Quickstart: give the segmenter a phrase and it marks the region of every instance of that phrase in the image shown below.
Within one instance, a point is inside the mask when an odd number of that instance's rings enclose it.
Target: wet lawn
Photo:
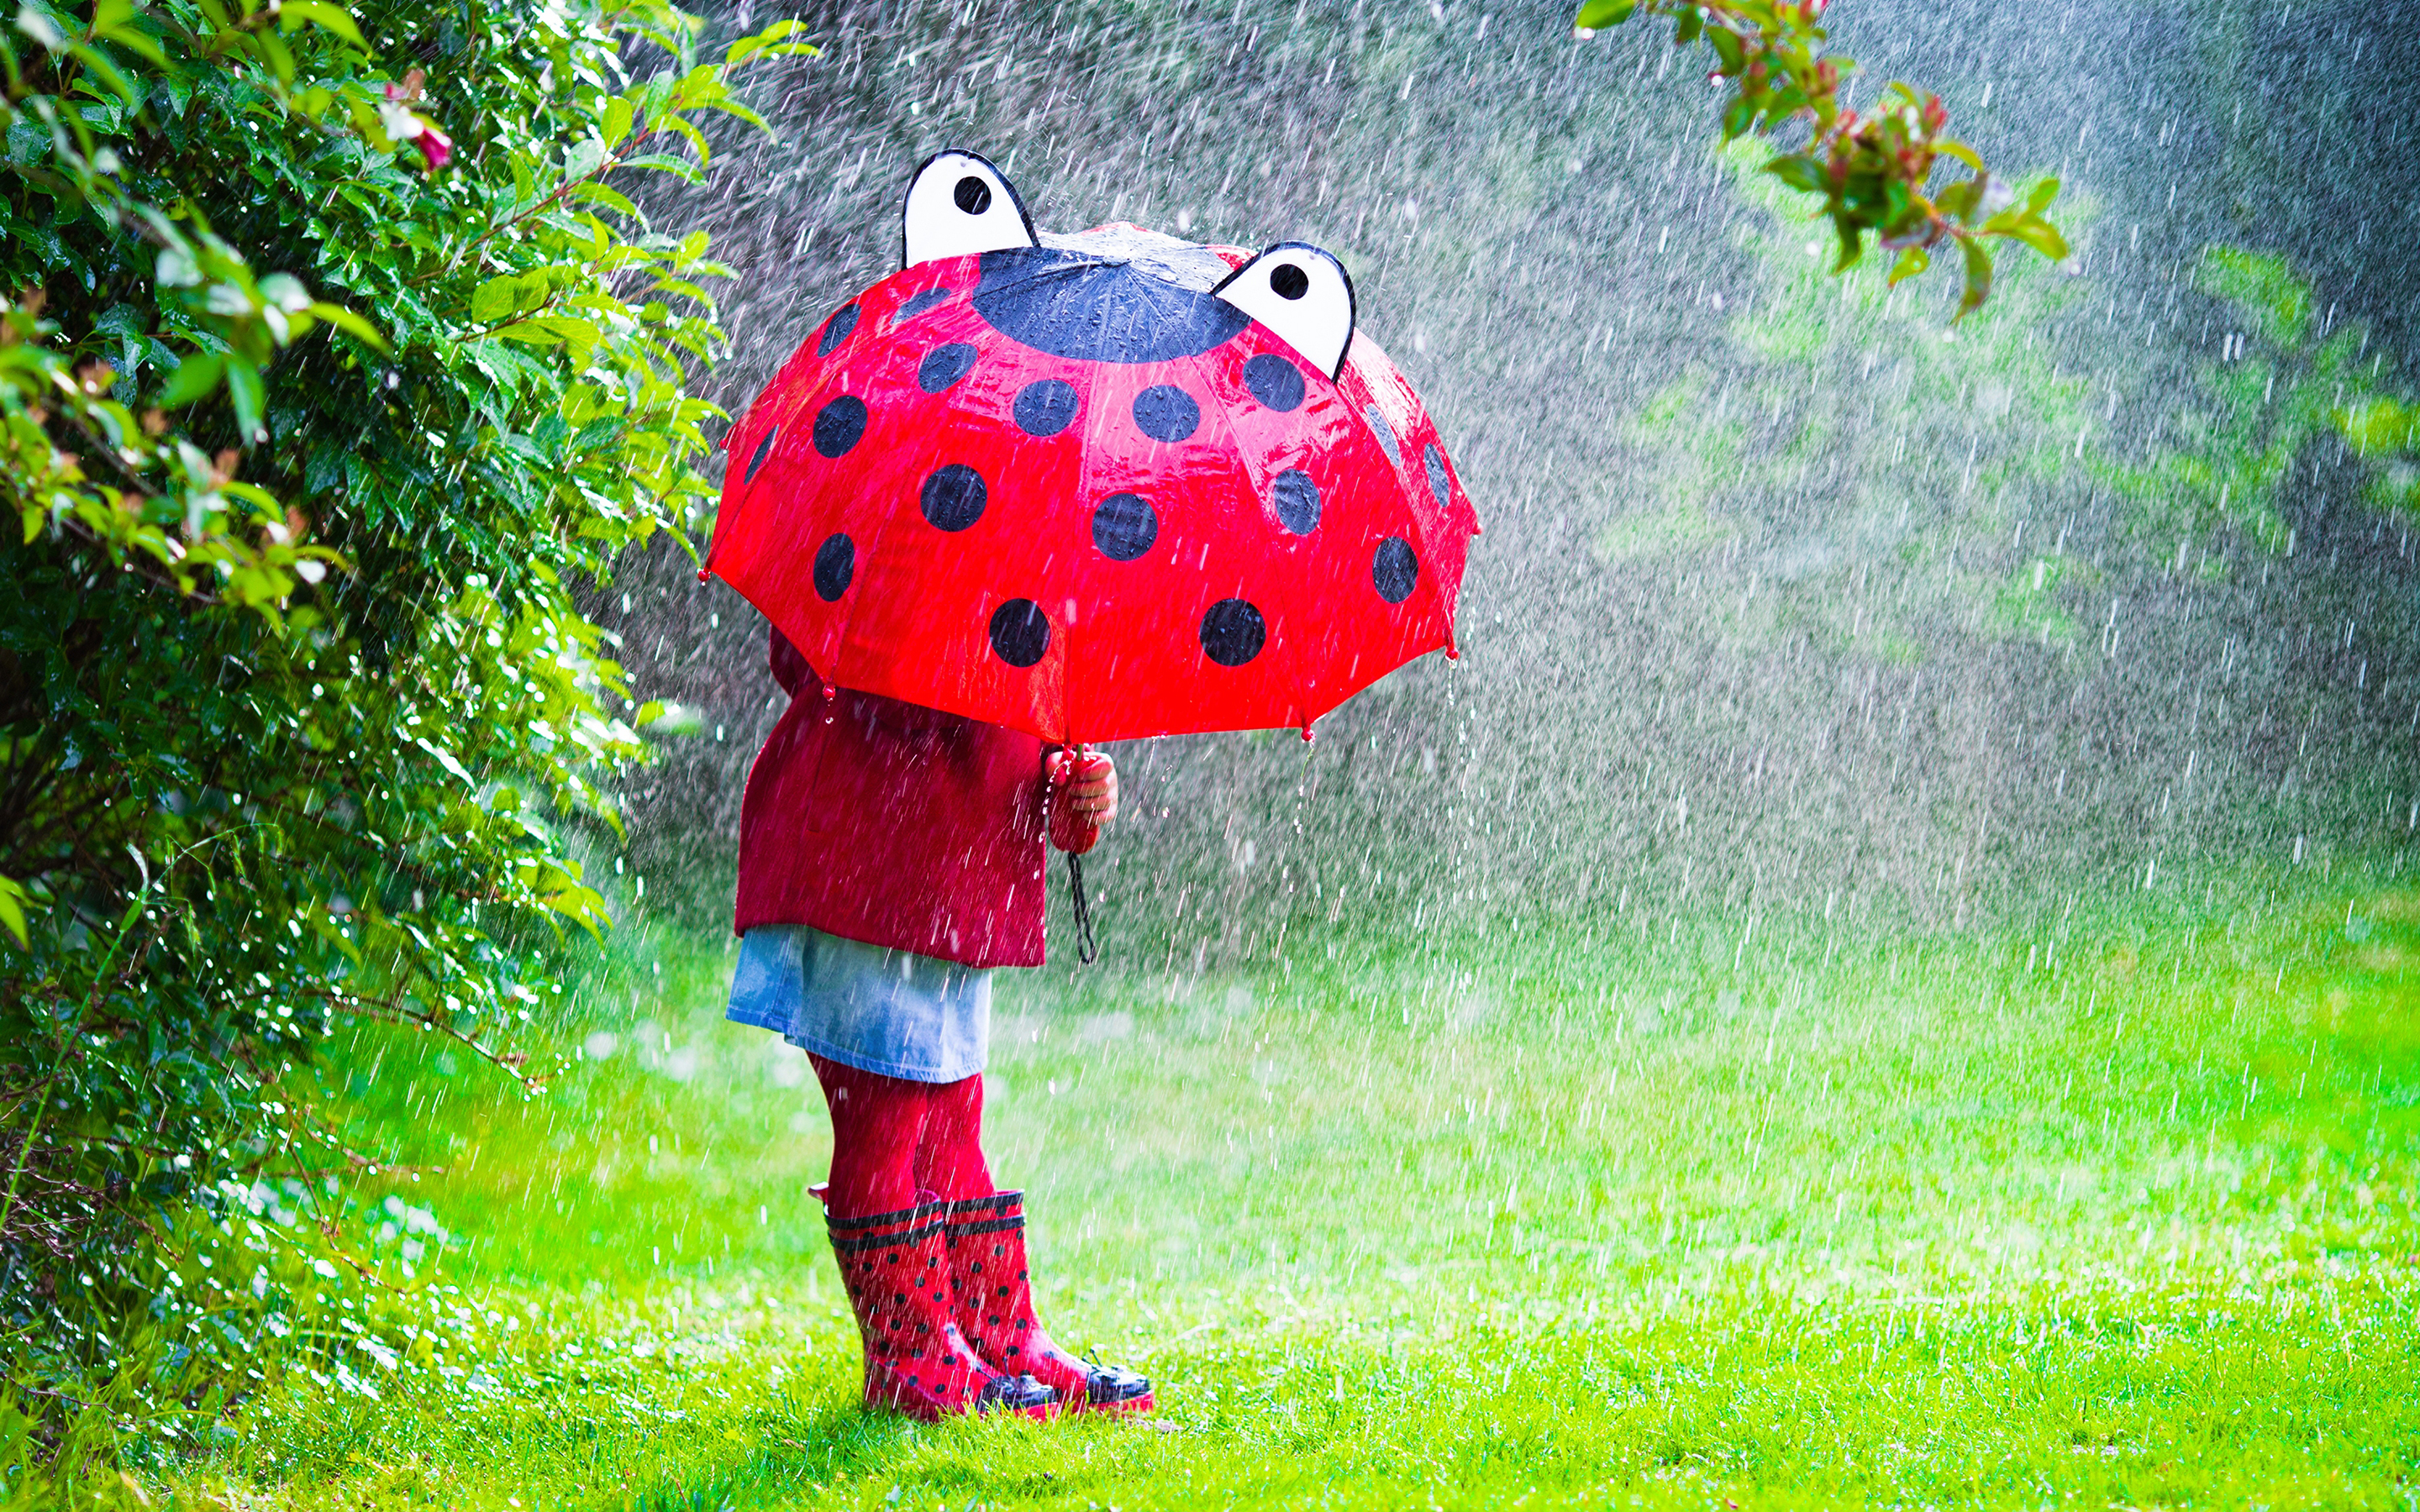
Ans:
[[[1047,1321],[1068,1345],[1147,1369],[1164,1406],[1151,1422],[914,1426],[855,1405],[855,1338],[805,1186],[824,1174],[826,1128],[799,1053],[719,1019],[730,956],[717,938],[628,932],[536,1043],[579,1057],[534,1102],[437,1041],[363,1030],[331,1066],[355,1088],[356,1142],[446,1169],[365,1187],[391,1277],[411,1252],[429,1326],[417,1346],[289,1369],[240,1414],[237,1439],[147,1490],[156,1501],[252,1507],[1263,1507],[2420,1504],[2420,899],[2363,892],[2240,913],[2031,938],[1906,940],[1888,948],[1637,944],[1625,927],[1446,949],[1308,935],[1258,975],[1036,974],[1004,985],[996,1024],[989,1141],[1001,1180],[1028,1188]]]

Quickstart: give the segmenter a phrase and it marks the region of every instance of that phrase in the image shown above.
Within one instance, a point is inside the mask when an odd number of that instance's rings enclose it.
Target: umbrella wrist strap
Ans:
[[[1079,963],[1088,966],[1097,959],[1098,953],[1079,856],[1070,851],[1067,860]]]

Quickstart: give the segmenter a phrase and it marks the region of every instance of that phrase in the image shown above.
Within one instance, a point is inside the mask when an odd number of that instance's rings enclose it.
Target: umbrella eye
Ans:
[[[1340,261],[1326,250],[1302,242],[1283,242],[1268,248],[1213,289],[1216,295],[1284,341],[1311,364],[1333,378],[1340,371],[1356,325],[1352,283]]]
[[[902,268],[934,260],[1038,245],[1030,218],[1015,189],[994,165],[977,154],[955,148],[939,152],[922,164],[912,177],[902,203]]]

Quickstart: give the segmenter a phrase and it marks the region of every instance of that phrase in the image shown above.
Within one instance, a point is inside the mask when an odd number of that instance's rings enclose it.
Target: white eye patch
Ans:
[[[1287,342],[1297,353],[1333,378],[1340,370],[1356,323],[1352,282],[1338,259],[1323,249],[1298,241],[1272,245],[1214,289],[1216,294]]]
[[[959,149],[946,149],[926,160],[912,177],[902,205],[903,268],[932,260],[1038,244],[1031,222],[1017,192],[991,162],[976,154]]]

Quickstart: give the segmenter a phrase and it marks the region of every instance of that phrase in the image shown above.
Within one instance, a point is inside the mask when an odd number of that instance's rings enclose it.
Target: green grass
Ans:
[[[855,1405],[856,1343],[805,1186],[824,1174],[827,1129],[797,1053],[719,1019],[729,958],[719,940],[638,933],[588,977],[557,1041],[610,1027],[623,1041],[531,1102],[432,1041],[367,1029],[339,1047],[330,1072],[352,1078],[357,1142],[447,1169],[391,1185],[455,1229],[427,1339],[389,1368],[352,1355],[348,1378],[292,1369],[239,1414],[235,1440],[147,1488],[156,1502],[252,1507],[838,1507],[2128,1505],[2420,1506],[2419,903],[2342,896],[2269,918],[2133,926],[2126,945],[1960,940],[1714,959],[1524,933],[1463,960],[1313,935],[1262,978],[1029,975],[1003,986],[995,1035],[989,1145],[1003,1182],[1028,1187],[1046,1319],[1064,1342],[1147,1368],[1165,1404],[1154,1424],[908,1424]]]

